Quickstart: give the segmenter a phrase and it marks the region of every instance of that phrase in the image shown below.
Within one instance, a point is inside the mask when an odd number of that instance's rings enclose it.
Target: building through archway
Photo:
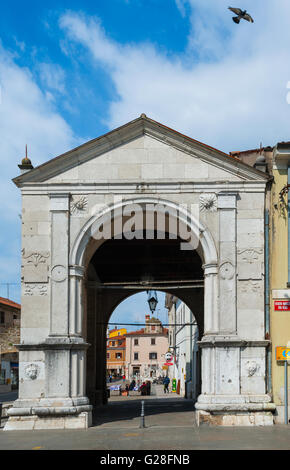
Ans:
[[[107,323],[113,311],[117,305],[130,295],[144,290],[145,286],[177,295],[190,305],[198,321],[201,334],[203,330],[204,317],[203,312],[204,285],[202,263],[198,254],[195,250],[185,251],[180,250],[180,239],[170,239],[168,232],[165,239],[142,239],[126,240],[128,239],[106,241],[95,253],[91,259],[88,269],[89,270],[86,292],[87,298],[86,323],[86,341],[91,345],[88,351],[87,360],[87,395],[95,406],[106,402],[106,373],[105,364]]]
[[[267,175],[243,163],[238,159],[200,143],[142,115],[141,117],[99,138],[89,142],[36,168],[31,167],[13,181],[21,188],[23,204],[22,263],[22,315],[20,353],[20,382],[19,397],[9,412],[10,417],[4,429],[28,429],[77,427],[84,428],[90,426],[92,407],[105,401],[105,375],[104,364],[106,323],[115,307],[130,294],[149,287],[162,290],[183,300],[196,316],[200,329],[201,369],[201,391],[196,404],[197,422],[227,425],[272,424],[275,407],[266,388],[266,352],[269,342],[265,336],[264,263],[264,210]]]

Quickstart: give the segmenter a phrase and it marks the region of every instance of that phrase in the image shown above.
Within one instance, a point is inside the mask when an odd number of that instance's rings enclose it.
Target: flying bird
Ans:
[[[236,8],[228,7],[229,11],[230,10],[238,16],[232,18],[235,23],[239,24],[240,20],[243,19],[248,21],[252,23],[254,23],[254,21],[252,17],[248,14],[246,10],[244,10],[244,11],[239,8]]]

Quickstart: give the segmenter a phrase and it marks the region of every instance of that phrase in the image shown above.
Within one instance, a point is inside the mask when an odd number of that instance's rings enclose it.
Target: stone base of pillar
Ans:
[[[223,395],[200,395],[198,401],[195,405],[196,413],[196,424],[199,426],[203,425],[222,426],[265,426],[274,424],[274,413],[276,409],[276,405],[272,403],[270,395],[231,395],[227,396]]]
[[[196,425],[201,426],[205,425],[208,426],[268,426],[274,424],[274,417],[272,412],[248,412],[246,413],[241,411],[231,412],[209,412],[201,410],[197,410],[195,415]]]
[[[76,415],[63,415],[43,416],[41,417],[36,415],[24,416],[10,416],[4,428],[4,431],[30,430],[59,429],[86,429],[92,425],[92,412],[90,411],[88,412],[83,412]]]
[[[87,397],[63,398],[54,398],[28,399],[19,399],[14,402],[13,407],[9,408],[7,414],[9,418],[4,428],[4,431],[13,430],[52,429],[86,429],[92,425],[92,408]]]

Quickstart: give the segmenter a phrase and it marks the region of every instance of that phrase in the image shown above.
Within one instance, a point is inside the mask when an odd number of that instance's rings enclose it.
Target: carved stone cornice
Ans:
[[[85,342],[75,341],[66,342],[62,340],[56,341],[39,343],[37,344],[16,344],[15,347],[20,351],[34,351],[44,350],[42,351],[49,350],[86,350],[91,345]]]
[[[199,347],[241,347],[239,348],[246,347],[267,347],[271,344],[271,340],[245,340],[234,336],[230,337],[213,335],[207,335],[202,338],[202,340],[198,342]]]

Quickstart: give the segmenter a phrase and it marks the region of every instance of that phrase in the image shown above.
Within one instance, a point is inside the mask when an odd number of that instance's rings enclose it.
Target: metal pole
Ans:
[[[141,403],[141,413],[140,428],[145,428],[145,420],[144,405],[144,400],[142,400]]]
[[[288,366],[288,362],[286,359],[284,362],[284,397],[285,415],[285,424],[288,424],[288,372],[287,368]]]

